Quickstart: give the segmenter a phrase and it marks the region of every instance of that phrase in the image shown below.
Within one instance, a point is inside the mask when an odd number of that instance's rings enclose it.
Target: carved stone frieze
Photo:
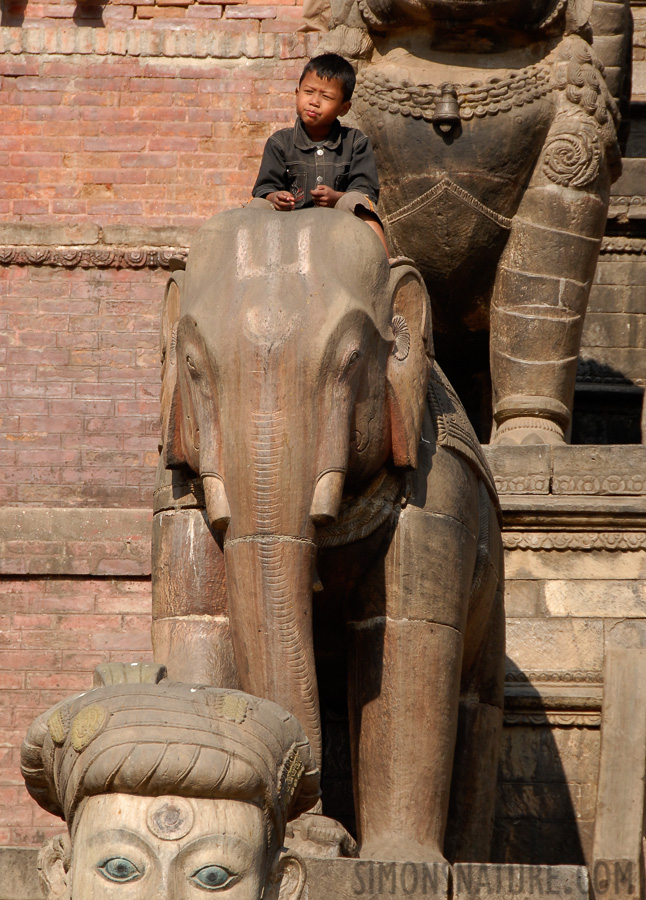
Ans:
[[[641,532],[507,532],[503,534],[503,542],[506,550],[576,551],[587,551],[600,550],[620,552],[640,551],[646,548],[646,533]]]
[[[560,712],[517,712],[504,714],[504,724],[508,726],[529,725],[554,725],[565,727],[599,728],[601,723],[601,714],[593,712],[564,713]]]
[[[533,493],[547,493],[549,488],[550,478],[546,475],[538,474],[540,475],[533,475],[495,476],[495,486],[499,494]]]
[[[602,240],[601,251],[601,255],[643,255],[646,251],[646,238],[642,238],[607,236]],[[611,203],[618,205],[623,204],[627,206],[631,203],[641,204],[646,198],[636,197],[614,197]]]
[[[553,493],[566,494],[601,494],[624,495],[639,495],[646,492],[646,473],[625,473],[598,475],[592,473],[557,475],[553,475]]]
[[[115,247],[107,246],[101,247],[61,246],[57,247],[35,246],[0,246],[0,264],[7,266],[15,265],[28,266],[32,265],[70,268],[128,268],[132,269],[151,268],[168,269],[172,257],[186,258],[187,253],[186,248],[156,247]]]
[[[511,683],[529,684],[533,682],[548,683],[565,683],[572,684],[576,683],[595,684],[600,684],[603,679],[601,671],[583,671],[577,670],[555,671],[538,671],[518,670],[506,672],[505,681]]]

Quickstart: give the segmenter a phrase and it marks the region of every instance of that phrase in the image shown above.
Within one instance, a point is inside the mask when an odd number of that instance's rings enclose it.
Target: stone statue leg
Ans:
[[[466,617],[477,551],[478,493],[475,475],[452,452],[436,447],[429,478],[419,475],[411,500],[402,512],[380,572],[375,572],[364,588],[364,611],[351,617],[350,708],[356,810],[361,857],[427,861],[442,860],[456,733]],[[419,471],[427,471],[424,452]]]
[[[165,665],[171,680],[205,684],[225,688],[240,688],[229,626],[223,554],[208,524],[204,509],[197,507],[162,509],[154,514],[152,534],[152,641],[155,662]],[[157,496],[163,495],[165,488],[174,485],[178,494],[186,494],[188,490],[181,474],[165,470],[160,466],[157,483]]]
[[[503,563],[500,530],[495,511],[483,485],[481,485],[479,543],[465,641],[460,706],[445,851],[450,861],[489,861],[496,797],[498,758],[503,717],[505,624],[503,597]]]
[[[564,441],[570,424],[578,356],[584,317],[606,219],[609,178],[605,163],[601,162],[595,175],[595,157],[587,160],[592,181],[579,188],[581,177],[553,171],[550,165],[555,153],[550,150],[559,139],[575,140],[563,130],[567,126],[558,118],[546,142],[546,148],[512,225],[511,232],[498,269],[491,305],[491,361],[494,413],[497,430],[493,437],[493,443],[560,443]]]

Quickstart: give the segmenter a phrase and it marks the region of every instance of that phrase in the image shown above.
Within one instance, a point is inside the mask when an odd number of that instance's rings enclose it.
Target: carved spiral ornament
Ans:
[[[403,316],[399,315],[395,315],[392,320],[391,325],[395,339],[395,344],[393,350],[393,354],[396,359],[402,361],[406,359],[409,353],[411,340],[410,333],[407,322]]]
[[[565,133],[554,136],[545,146],[543,168],[544,172],[549,179],[555,183],[567,187],[583,187],[594,181],[598,174],[601,151],[598,136],[588,129],[582,128],[575,133]]]

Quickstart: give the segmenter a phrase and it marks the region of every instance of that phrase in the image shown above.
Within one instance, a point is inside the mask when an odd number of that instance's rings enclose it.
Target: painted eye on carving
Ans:
[[[363,355],[359,349],[354,349],[350,354],[345,364],[344,368],[346,372],[351,370],[359,361]]]
[[[115,857],[105,861],[102,865],[98,867],[99,872],[108,880],[117,883],[128,883],[139,879],[143,874],[135,864],[125,857]]]
[[[214,891],[225,889],[231,886],[234,882],[238,880],[236,876],[224,868],[214,864],[205,866],[193,873],[190,880],[199,887],[205,890]]]

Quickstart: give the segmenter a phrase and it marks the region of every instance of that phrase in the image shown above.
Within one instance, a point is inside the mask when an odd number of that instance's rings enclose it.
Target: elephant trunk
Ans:
[[[300,720],[310,741],[315,758],[320,765],[322,753],[321,727],[312,638],[311,591],[316,546],[310,539],[276,535],[256,535],[225,541],[224,553],[228,588],[230,624],[240,678],[244,689],[253,694],[271,699],[286,707]]]

